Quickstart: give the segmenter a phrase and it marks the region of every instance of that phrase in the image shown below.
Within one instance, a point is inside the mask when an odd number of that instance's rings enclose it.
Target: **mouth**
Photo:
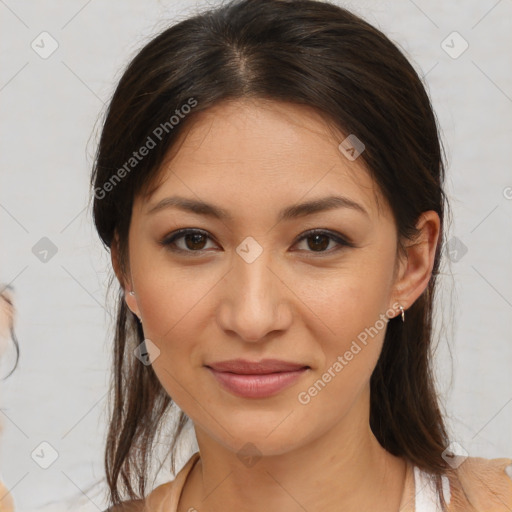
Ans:
[[[235,395],[246,398],[266,398],[277,394],[292,385],[311,369],[308,365],[273,359],[268,359],[257,362],[238,359],[205,365],[219,384],[225,389]]]
[[[299,370],[303,368],[310,368],[306,365],[301,363],[292,362],[276,359],[266,359],[259,361],[252,361],[241,359],[235,359],[233,360],[229,360],[211,363],[207,364],[206,366],[220,372],[227,372],[245,375],[250,375],[268,374],[282,372],[287,372]]]

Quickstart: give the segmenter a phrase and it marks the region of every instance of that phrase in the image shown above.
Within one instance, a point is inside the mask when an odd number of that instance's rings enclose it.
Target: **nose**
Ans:
[[[241,340],[248,342],[256,342],[268,339],[271,333],[283,331],[289,328],[292,320],[292,306],[290,301],[293,294],[283,281],[276,268],[271,268],[271,262],[264,252],[252,262],[247,261],[235,254],[232,270],[226,276],[226,282],[223,288],[223,295],[219,305],[218,320],[220,325],[223,330],[236,333]]]

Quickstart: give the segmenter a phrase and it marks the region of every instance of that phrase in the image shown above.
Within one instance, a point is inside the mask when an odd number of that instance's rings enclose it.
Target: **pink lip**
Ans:
[[[226,389],[236,395],[247,398],[262,398],[274,395],[295,383],[309,367],[305,365],[272,359],[268,359],[258,362],[252,362],[239,359],[206,365],[218,382]]]

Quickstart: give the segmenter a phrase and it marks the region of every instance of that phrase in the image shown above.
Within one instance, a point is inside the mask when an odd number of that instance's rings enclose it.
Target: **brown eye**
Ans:
[[[195,252],[199,254],[207,250],[205,247],[208,241],[213,239],[206,232],[196,229],[181,229],[167,236],[159,242],[163,246],[173,252],[194,254]],[[303,250],[306,252],[323,254],[325,253],[329,254],[337,251],[345,247],[354,247],[354,244],[350,242],[337,233],[323,230],[315,230],[304,233],[295,243],[295,245],[303,241],[307,241],[307,247]],[[332,241],[335,247],[328,249]],[[180,241],[181,245],[176,242]]]
[[[201,233],[190,233],[192,234],[187,234],[183,236],[183,238],[188,249],[195,250],[199,250],[203,249],[206,241],[206,236]]]
[[[199,230],[189,229],[181,229],[160,241],[160,244],[172,251],[179,252],[187,252],[191,253],[204,251],[207,242],[210,238],[207,233]],[[178,241],[183,239],[181,246],[176,243]]]
[[[298,239],[297,243],[302,241],[307,240],[307,247],[306,252],[321,253],[331,253],[339,250],[345,247],[353,247],[354,245],[339,235],[328,231],[318,230],[307,232]],[[335,246],[332,250],[326,250],[331,242],[334,242]]]
[[[308,247],[315,251],[322,251],[326,249],[329,245],[331,239],[327,235],[321,234],[317,234],[309,236],[305,239],[312,243],[308,243]]]

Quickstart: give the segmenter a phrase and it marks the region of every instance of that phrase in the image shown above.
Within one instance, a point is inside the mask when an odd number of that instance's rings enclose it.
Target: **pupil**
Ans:
[[[185,237],[187,241],[188,242],[192,239],[192,248],[189,243],[187,243],[187,247],[190,249],[202,249],[202,245],[204,245],[204,241],[203,239],[203,244],[201,244],[201,238],[205,239],[203,234],[193,233],[195,234],[189,234]],[[197,245],[195,244],[199,244],[199,248]]]
[[[313,239],[317,241],[318,241],[319,237],[320,239],[324,238],[324,243],[319,245],[315,245],[311,246],[311,244],[308,244],[311,249],[316,249],[320,248],[321,250],[326,248],[329,244],[329,240],[327,236],[320,234],[316,234],[318,235],[313,235],[308,239]]]

